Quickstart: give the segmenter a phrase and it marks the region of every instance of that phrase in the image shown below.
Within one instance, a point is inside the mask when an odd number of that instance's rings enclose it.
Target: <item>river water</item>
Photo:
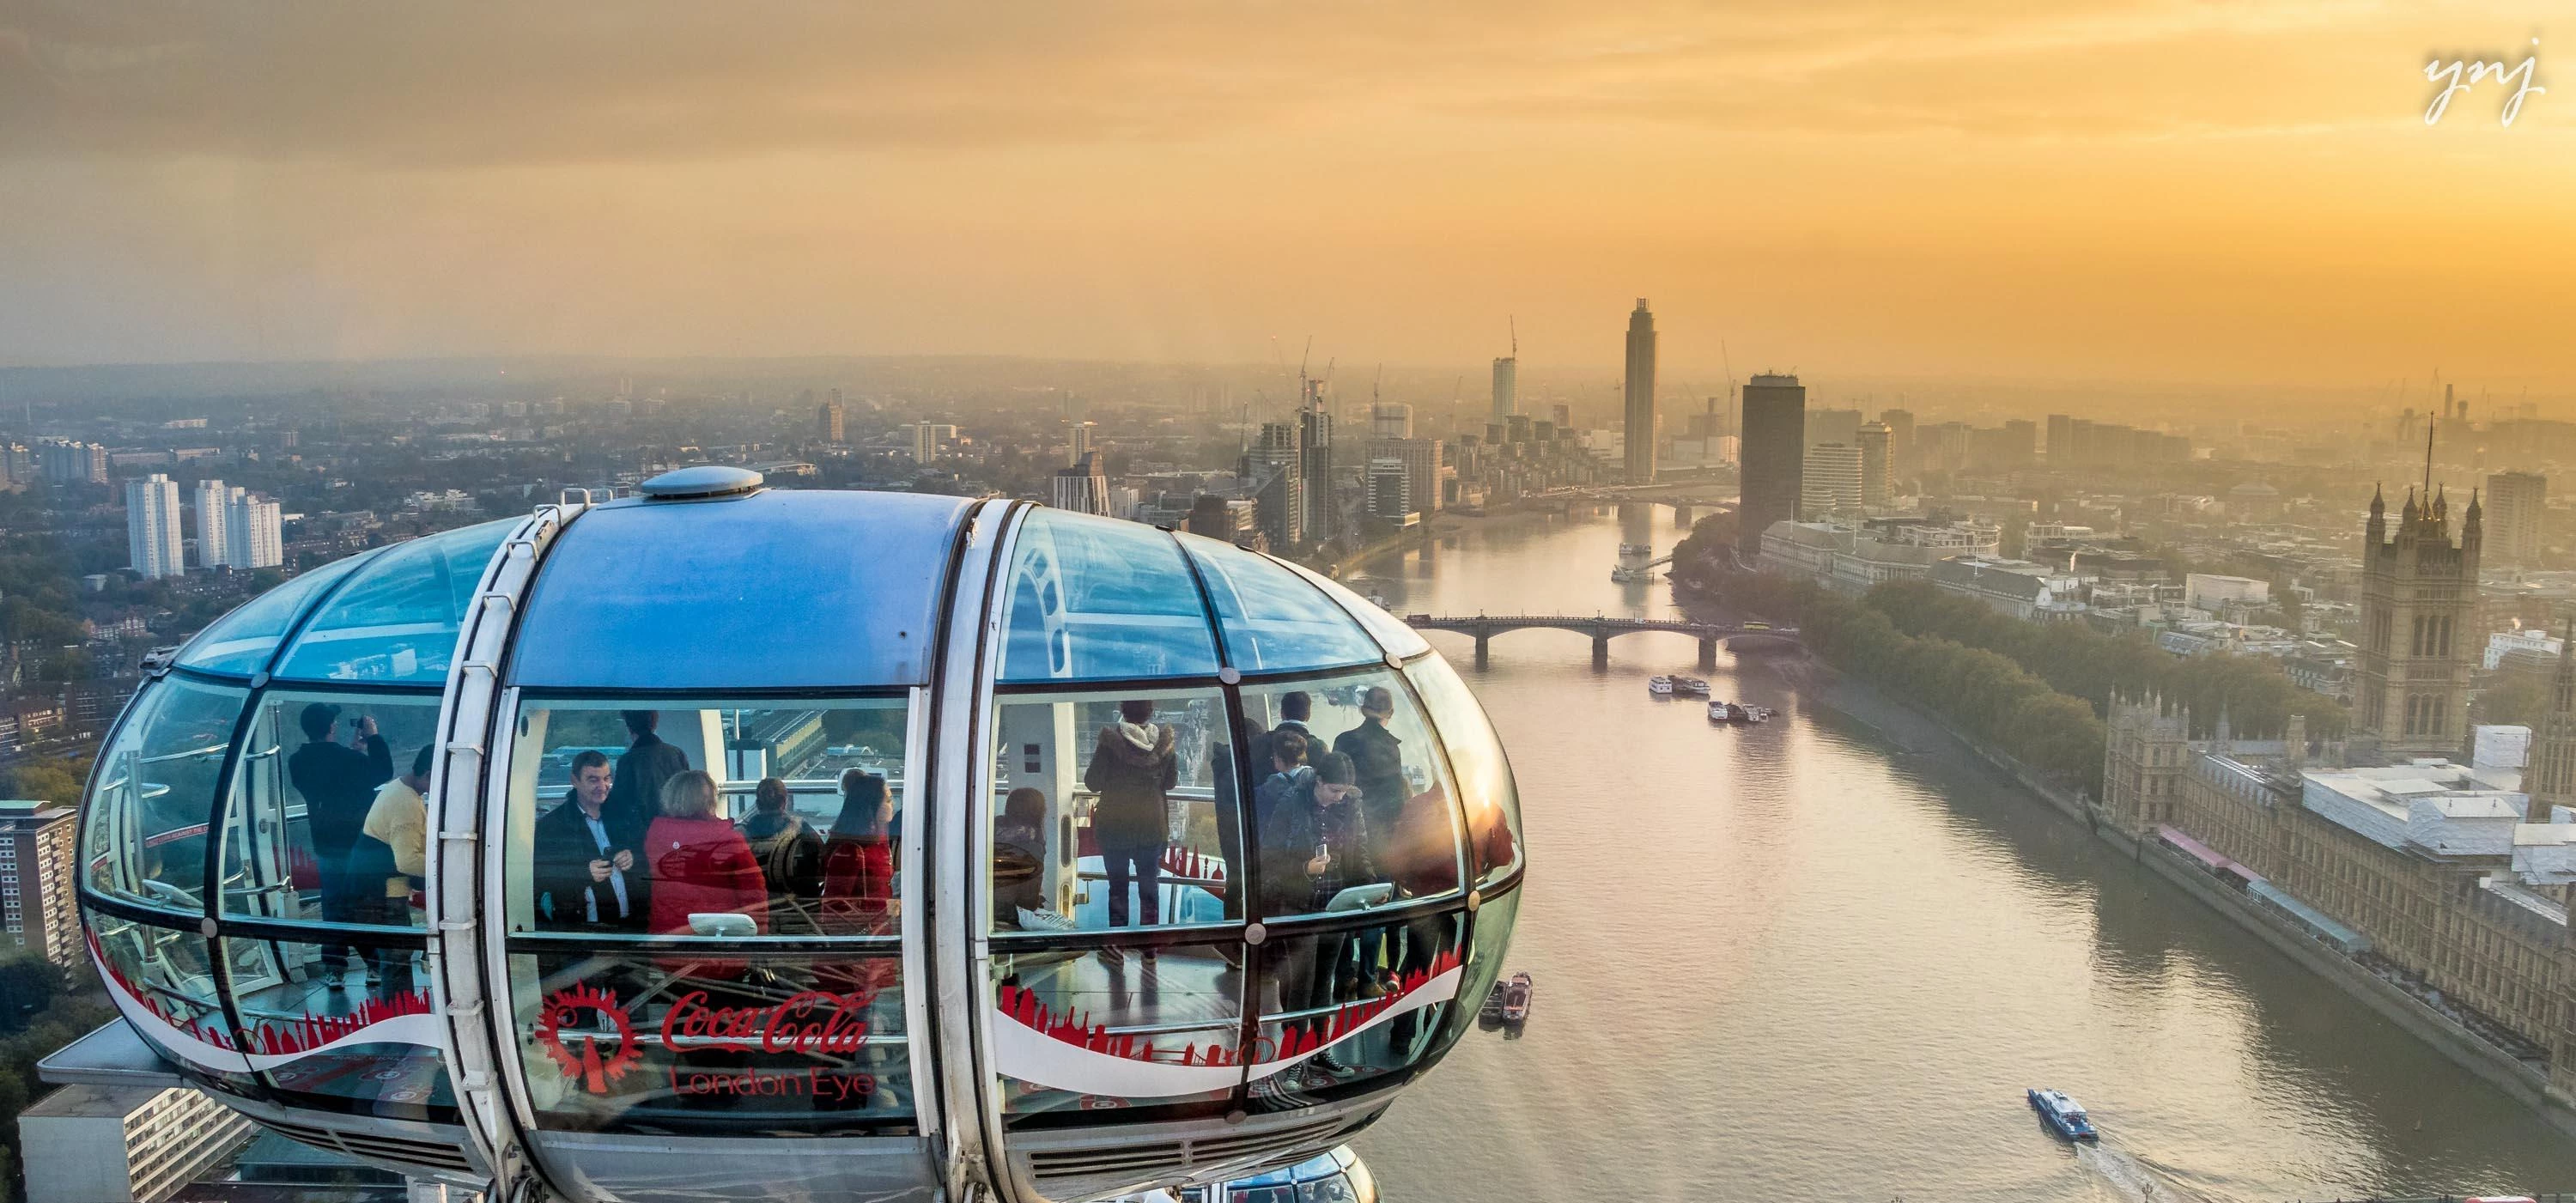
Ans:
[[[1521,786],[1532,864],[1511,961],[1538,981],[1533,1016],[1522,1039],[1476,1032],[1357,1143],[1393,1203],[1603,1200],[2311,1200],[2393,1194],[2576,1190],[2576,1141],[2109,847],[1881,699],[1847,685],[1804,694],[1770,661],[1749,654],[1699,674],[1690,639],[1653,633],[1614,639],[1608,671],[1595,671],[1584,636],[1530,630],[1496,638],[1482,673],[1465,636],[1431,635],[1476,688],[1501,730]],[[1670,509],[1636,506],[1541,520],[1494,521],[1364,571],[1395,612],[1674,615],[1668,584],[1611,584],[1618,543],[1651,540],[1660,556],[1682,534]],[[1713,729],[1695,702],[1650,699],[1643,680],[1656,671],[1708,676],[1717,694],[1779,709],[1765,727]],[[2105,1134],[2099,1148],[2072,1149],[2042,1129],[2021,1095],[2028,1085],[2056,1085],[2081,1099]]]

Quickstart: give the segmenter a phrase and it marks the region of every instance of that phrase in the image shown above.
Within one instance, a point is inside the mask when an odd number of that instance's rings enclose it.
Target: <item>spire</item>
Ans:
[[[2375,482],[2374,487],[2374,494],[2369,507],[2370,514],[2375,518],[2384,515],[2386,508],[2384,502],[2383,490],[2379,484]]]
[[[2434,437],[2437,420],[2429,417],[2427,423],[2427,444],[2425,458],[2425,491],[2429,495],[2432,489],[2431,477],[2434,453]]]

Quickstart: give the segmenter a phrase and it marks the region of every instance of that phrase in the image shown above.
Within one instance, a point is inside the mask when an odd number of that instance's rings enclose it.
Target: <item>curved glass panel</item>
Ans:
[[[1396,672],[1381,668],[1318,681],[1243,691],[1241,701],[1247,730],[1239,741],[1253,760],[1253,841],[1261,872],[1257,916],[1275,918],[1324,913],[1348,915],[1399,902],[1453,895],[1459,886],[1458,822],[1453,792],[1424,717]],[[1357,1000],[1401,967],[1403,951],[1373,939],[1363,942],[1335,976],[1320,984],[1306,1005]]]
[[[249,1065],[232,1036],[217,1000],[217,984],[205,941],[198,931],[142,922],[86,907],[83,912],[91,947],[112,1001],[136,1031],[175,1061],[240,1092],[250,1090]]]
[[[1521,864],[1522,824],[1514,778],[1500,742],[1486,714],[1466,685],[1440,655],[1433,655],[1411,663],[1405,671],[1422,696],[1442,739],[1457,781],[1465,825],[1469,866],[1480,884],[1505,877]]]
[[[1253,1111],[1287,1111],[1385,1088],[1389,1077],[1405,1074],[1446,1049],[1451,1015],[1464,1004],[1459,937],[1467,916],[1462,909],[1354,930],[1279,932],[1260,949],[1265,984],[1262,1015],[1255,1042],[1256,1066],[1263,1069],[1285,1060],[1285,1068],[1253,1077],[1247,1098]],[[1381,979],[1370,980],[1366,964],[1382,951]]]
[[[633,702],[540,698],[523,703],[510,753],[505,897],[510,930],[719,939],[767,936],[889,936],[899,928],[900,845],[910,796],[903,762],[907,741],[907,702],[900,697],[784,702],[663,702],[660,711],[632,710]],[[697,792],[675,795],[685,773]]]
[[[1003,653],[999,681],[1005,684],[1054,680],[1100,680],[1213,675],[1219,666],[1196,585],[1170,534],[1139,524],[1048,509],[1030,511],[1018,531],[1010,569],[1004,582]]]
[[[235,935],[223,939],[228,989],[242,1023],[242,1048],[251,1055],[259,1077],[276,1090],[309,1098],[334,1110],[427,1122],[455,1122],[455,1098],[437,1046],[438,1022],[431,1013],[421,938],[362,946],[354,951],[369,971],[363,984],[353,978],[345,987],[318,971],[350,950]]]
[[[98,894],[196,917],[203,913],[205,857],[218,776],[247,694],[246,690],[208,685],[175,676],[145,686],[97,767],[85,810],[81,873],[89,888]]]
[[[1240,1053],[1242,944],[1231,942],[1090,950],[994,950],[991,1045],[1006,1127],[1095,1126],[1120,1120],[1168,1119],[1223,1111],[1245,1071]]]
[[[227,914],[279,921],[420,928],[427,842],[424,778],[412,775],[435,738],[441,696],[335,692],[272,686],[259,697],[223,818],[222,909]],[[311,976],[336,980],[351,969],[348,950],[334,945],[323,948]]]
[[[1383,659],[1385,652],[1354,618],[1295,573],[1267,558],[1214,540],[1182,534],[1178,539],[1199,568],[1220,621],[1229,664],[1246,672],[1286,671],[1358,664]]]
[[[619,501],[588,511],[569,524],[552,548],[526,606],[510,670],[516,684],[582,689],[842,688],[926,683],[933,630],[967,501],[942,496],[819,491],[772,491],[733,499],[698,502]]]
[[[216,621],[187,644],[175,657],[176,665],[214,672],[248,676],[265,668],[275,648],[308,603],[359,566],[373,559],[374,553],[360,553],[306,572],[252,599]]]
[[[495,549],[518,522],[504,519],[453,530],[396,545],[377,556],[323,607],[297,636],[273,675],[291,679],[443,683],[463,614]]]
[[[1386,650],[1404,659],[1409,659],[1431,649],[1429,643],[1418,631],[1381,607],[1356,594],[1345,586],[1292,562],[1282,561],[1286,567],[1328,594],[1355,617]]]
[[[994,772],[990,815],[993,930],[998,933],[1149,928],[1222,923],[1241,920],[1239,787],[1221,692],[1209,689],[999,695],[994,705]]]

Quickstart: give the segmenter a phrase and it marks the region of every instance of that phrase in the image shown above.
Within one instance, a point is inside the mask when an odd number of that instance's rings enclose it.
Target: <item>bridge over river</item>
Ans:
[[[1587,635],[1592,639],[1593,664],[1598,667],[1607,665],[1609,640],[1622,635],[1646,631],[1669,632],[1691,636],[1699,642],[1699,667],[1712,670],[1716,665],[1716,648],[1722,641],[1731,648],[1753,645],[1803,647],[1796,627],[1775,627],[1760,623],[1738,624],[1702,623],[1679,619],[1617,618],[1600,615],[1503,615],[1443,616],[1415,613],[1404,620],[1416,629],[1449,631],[1471,635],[1475,641],[1475,662],[1479,668],[1487,664],[1491,639],[1496,635],[1526,629],[1556,629]]]

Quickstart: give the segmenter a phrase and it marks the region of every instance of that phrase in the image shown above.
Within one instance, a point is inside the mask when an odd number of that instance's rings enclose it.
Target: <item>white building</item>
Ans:
[[[1810,520],[1821,520],[1834,514],[1859,511],[1863,503],[1863,456],[1860,446],[1846,443],[1825,443],[1807,447],[1804,457],[1801,480],[1801,516]]]
[[[1052,504],[1059,509],[1106,516],[1111,514],[1111,501],[1105,475],[1101,472],[1097,453],[1087,453],[1077,465],[1057,470],[1053,478]]]
[[[228,502],[226,528],[227,564],[237,570],[276,566],[283,564],[282,515],[278,502],[249,495],[241,488],[233,488]]]
[[[1370,459],[1365,470],[1366,499],[1372,517],[1400,525],[1409,520],[1415,508],[1411,503],[1408,467],[1402,459],[1389,456]]]
[[[1860,594],[1883,582],[1926,578],[1937,561],[1956,555],[1994,556],[1998,549],[2001,528],[1983,522],[1945,523],[1919,519],[1877,519],[1858,524],[1825,522],[1775,522],[1762,536],[1762,569],[1780,574],[1809,577],[1845,593]]]
[[[198,537],[197,542],[198,566],[211,569],[228,563],[226,537],[229,518],[229,494],[223,481],[216,479],[199,480],[192,491],[192,502],[197,518]]]
[[[2483,668],[2493,672],[2509,658],[2539,666],[2556,661],[2561,654],[2564,640],[2548,635],[2540,628],[2525,628],[2491,634],[2484,653]]]
[[[2032,562],[1971,555],[1946,558],[1932,565],[1929,578],[1940,588],[1980,600],[1999,612],[2025,620],[2050,621],[2080,618],[2089,608],[2082,599],[2083,582],[2078,578]]]
[[[2186,604],[2214,615],[2224,614],[2231,606],[2259,609],[2269,604],[2270,582],[2243,577],[2198,573],[2189,573],[2186,578]]]
[[[946,444],[956,437],[956,427],[952,424],[916,423],[913,428],[913,457],[917,465],[927,465],[936,461],[940,456]]]
[[[184,572],[180,492],[176,483],[161,472],[127,484],[128,527],[131,568],[146,580],[180,575]]]
[[[206,1170],[222,1162],[249,1139],[255,1129],[247,1119],[194,1088],[74,1085],[61,1087],[21,1112],[19,1120],[28,1198],[49,1203],[158,1203]]]

